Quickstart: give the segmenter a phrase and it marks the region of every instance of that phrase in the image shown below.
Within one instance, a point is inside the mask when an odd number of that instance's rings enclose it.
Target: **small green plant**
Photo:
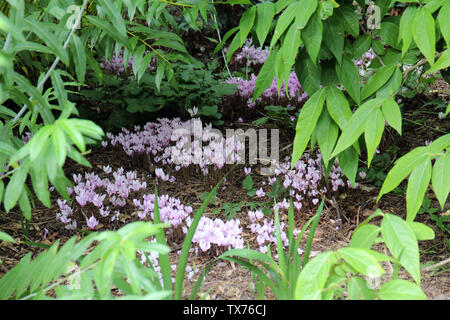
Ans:
[[[418,214],[428,213],[429,214],[433,214],[439,209],[437,208],[433,208],[431,207],[431,203],[430,199],[426,196],[425,196],[420,209],[419,208]]]

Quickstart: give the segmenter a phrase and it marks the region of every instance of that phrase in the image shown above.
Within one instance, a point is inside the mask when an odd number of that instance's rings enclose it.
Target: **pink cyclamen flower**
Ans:
[[[359,174],[360,178],[364,180],[366,177],[366,172],[364,171],[363,171],[359,172]]]
[[[102,147],[106,148],[108,146],[108,142],[106,141],[102,141],[101,143]]]
[[[263,191],[262,187],[256,191],[256,195],[260,198],[264,197],[265,196],[265,192]]]
[[[91,230],[95,228],[98,224],[98,221],[94,218],[96,217],[92,216],[88,219],[86,219],[87,225]]]
[[[244,167],[244,171],[246,175],[249,175],[251,172],[251,168],[248,168]]]

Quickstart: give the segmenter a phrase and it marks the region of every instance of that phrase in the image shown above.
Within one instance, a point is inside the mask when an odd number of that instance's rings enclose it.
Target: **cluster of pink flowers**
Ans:
[[[108,72],[115,74],[119,76],[125,73],[124,59],[123,54],[123,50],[121,50],[117,57],[114,53],[112,59],[113,60],[107,60],[103,57],[100,61],[100,68]],[[147,69],[150,71],[154,71],[157,69],[154,67],[155,57],[148,66]],[[129,61],[128,62],[128,70],[132,70],[133,60],[133,56],[131,56]],[[147,54],[150,52],[148,51],[145,53]]]
[[[74,195],[75,200],[82,209],[90,203],[94,206],[89,206],[90,217],[89,217],[81,210],[85,216],[87,225],[91,229],[95,229],[99,222],[92,211],[96,209],[101,217],[105,220],[108,216],[111,222],[117,220],[120,213],[119,209],[125,206],[130,193],[138,191],[147,187],[147,184],[138,179],[136,172],[130,171],[125,173],[122,167],[113,172],[111,167],[105,165],[102,170],[107,174],[112,174],[114,181],[107,178],[102,179],[95,173],[85,173],[84,177],[80,174],[73,174],[73,180],[75,184],[73,190],[68,188],[69,195]],[[73,214],[73,209],[67,204],[66,200],[58,200],[57,202],[61,211],[57,214],[57,219],[64,223],[66,229],[74,230],[77,226],[76,220],[71,217]],[[109,216],[113,210],[113,215]]]
[[[124,128],[117,136],[107,132],[107,136],[112,146],[121,145],[126,154],[130,156],[137,154],[147,154],[152,157],[152,161],[155,165],[162,166],[168,166],[172,165],[177,172],[182,168],[186,168],[192,165],[197,165],[203,175],[207,175],[212,167],[220,169],[226,164],[232,164],[239,160],[239,153],[245,146],[236,136],[230,137],[224,137],[212,128],[211,124],[203,125],[200,120],[196,118],[183,122],[178,118],[172,120],[164,119],[158,119],[158,122],[150,122],[146,124],[142,131],[140,126],[135,126],[133,133]],[[155,175],[163,181],[167,181],[174,182],[176,178],[164,172],[162,168],[156,168]],[[107,146],[108,142],[104,141],[103,146]]]
[[[195,250],[198,254],[198,247],[203,252],[210,250],[213,246],[217,251],[219,247],[230,249],[233,248],[244,248],[244,241],[242,237],[242,229],[240,226],[240,219],[235,219],[229,220],[225,222],[220,218],[213,219],[203,216],[200,220],[193,238],[192,242],[198,245]],[[187,216],[186,221],[187,226],[183,227],[183,232],[186,233],[192,222],[191,218]]]
[[[186,218],[192,213],[192,207],[188,206],[184,206],[179,199],[174,198],[167,195],[158,196],[158,204],[160,217],[162,222],[168,223],[175,228],[181,225]],[[139,211],[137,212],[140,219],[145,219],[149,214],[154,221],[154,214],[155,194],[147,194],[143,196],[143,202],[137,199],[133,199],[133,203]]]
[[[267,59],[270,53],[270,51],[267,47],[264,49],[256,47],[251,44],[251,40],[247,40],[246,42],[239,52],[236,54],[235,59],[236,63],[245,64],[248,66],[253,65],[262,65]]]
[[[251,74],[250,79],[247,80],[237,77],[232,78],[226,81],[226,83],[237,84],[237,92],[233,95],[245,100],[249,108],[253,108],[258,104],[276,104],[280,102],[286,102],[290,105],[302,104],[308,97],[307,93],[303,91],[295,72],[291,72],[288,81],[288,90],[289,96],[287,96],[286,91],[285,83],[282,84],[280,92],[278,94],[277,81],[275,76],[269,88],[268,87],[256,101],[252,101],[257,77],[255,74]]]
[[[354,63],[358,68],[358,69],[360,76],[369,76],[371,73],[369,69],[369,65],[370,65],[373,59],[375,59],[376,55],[376,54],[372,48],[371,48],[366,52],[359,58],[355,60],[354,59]]]

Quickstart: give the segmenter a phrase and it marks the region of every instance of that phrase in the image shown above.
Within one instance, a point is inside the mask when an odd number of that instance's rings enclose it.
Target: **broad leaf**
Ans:
[[[409,272],[417,284],[420,284],[420,270],[419,249],[415,234],[407,222],[400,218],[400,217],[389,214],[385,214],[381,224],[382,233],[383,239],[393,256],[395,258],[400,261],[401,265]]]
[[[371,162],[375,153],[375,151],[381,140],[385,125],[383,114],[380,108],[376,108],[374,112],[370,117],[370,120],[366,122],[365,135],[364,134],[367,149],[368,163],[368,167],[370,167]]]
[[[259,42],[261,47],[263,46],[271,26],[273,18],[275,14],[275,5],[271,2],[267,2],[265,3],[261,3],[257,5],[257,9],[255,31]]]
[[[359,73],[357,68],[353,62],[348,56],[343,56],[341,64],[336,64],[336,73],[338,77],[340,82],[341,82],[348,93],[357,104],[359,105],[361,101],[360,88],[360,80]]]
[[[396,67],[395,65],[387,65],[378,69],[376,73],[371,77],[363,87],[361,91],[361,99],[364,100],[371,96],[374,93],[386,83],[392,75]]]
[[[430,159],[426,158],[416,166],[410,175],[406,192],[407,217],[407,221],[413,221],[421,205],[426,191],[431,177],[432,168]]]
[[[292,168],[300,158],[304,151],[311,136],[313,132],[317,122],[322,112],[323,106],[325,99],[325,89],[321,89],[309,98],[305,104],[302,108],[297,122],[296,129],[296,134],[294,139],[293,148],[292,160],[291,164]]]
[[[381,299],[386,300],[426,300],[427,297],[420,287],[412,282],[400,279],[395,279],[397,280],[392,280],[388,282],[384,283],[378,291],[378,295]]]
[[[382,106],[382,111],[385,119],[391,127],[393,127],[401,136],[402,128],[402,118],[400,109],[397,103],[394,99],[395,98],[390,98],[386,100],[385,100]]]
[[[433,166],[432,181],[433,190],[442,208],[444,208],[445,203],[447,198],[450,191],[450,154],[446,153],[438,158]]]
[[[419,8],[413,25],[413,37],[418,47],[423,54],[432,66],[434,62],[435,50],[435,22],[431,14],[427,8],[423,7]]]

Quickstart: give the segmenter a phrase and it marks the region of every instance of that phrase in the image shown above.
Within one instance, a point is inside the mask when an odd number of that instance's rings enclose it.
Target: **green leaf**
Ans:
[[[254,90],[253,101],[255,101],[270,85],[272,83],[275,76],[275,65],[278,52],[277,50],[273,50],[265,62],[258,74]]]
[[[56,97],[60,106],[65,106],[68,102],[67,96],[67,92],[65,88],[59,72],[58,70],[54,70],[51,75],[52,82]]]
[[[70,138],[72,141],[77,146],[80,151],[84,153],[86,151],[86,147],[85,142],[81,134],[74,124],[74,123],[69,120],[71,119],[59,119],[58,121],[59,123],[64,129],[66,133]]]
[[[354,231],[349,247],[358,248],[363,248],[370,249],[374,243],[379,234],[381,230],[380,227],[370,224],[365,224]]]
[[[256,6],[251,7],[245,11],[240,20],[239,26],[240,34],[240,44],[242,47],[242,45],[245,41],[254,23],[255,18],[257,9]]]
[[[296,130],[296,134],[294,139],[293,148],[292,160],[291,164],[292,168],[300,158],[304,151],[311,136],[313,132],[317,122],[322,112],[324,102],[326,93],[324,87],[309,98],[301,110],[297,121]]]
[[[402,15],[400,21],[398,42],[402,41],[402,58],[409,48],[411,44],[413,36],[413,32],[411,32],[411,28],[415,23],[415,17],[418,11],[416,6],[408,6]]]
[[[311,97],[320,87],[320,83],[321,75],[320,64],[315,64],[309,57],[303,47],[298,54],[295,66],[295,72],[298,78],[301,85],[307,94]]]
[[[363,87],[361,91],[361,99],[364,100],[369,97],[385,84],[389,79],[392,75],[396,67],[395,65],[387,65],[378,69],[376,73],[371,77]]]
[[[303,268],[297,281],[295,292],[295,300],[320,300],[322,296],[322,290],[324,287],[330,272],[331,268],[337,261],[336,256],[334,252],[325,252],[320,254],[313,259]]]
[[[275,14],[275,5],[271,2],[267,2],[265,3],[261,3],[256,6],[257,10],[257,17],[256,21],[255,30],[259,43],[261,47],[263,46],[271,26],[273,18]]]
[[[409,272],[417,284],[420,284],[420,270],[419,249],[415,234],[407,222],[400,218],[400,217],[389,214],[385,214],[381,224],[381,230],[384,241],[394,258],[400,261],[401,265]]]
[[[63,165],[67,154],[67,143],[64,131],[58,126],[55,126],[53,131],[52,134],[52,142],[54,146],[58,165],[61,166]]]
[[[109,36],[123,45],[129,50],[132,51],[132,49],[127,37],[120,33],[113,25],[106,21],[98,17],[89,15],[90,16],[86,16],[86,19],[97,27],[109,35]]]
[[[367,281],[364,279],[360,277],[351,277],[348,282],[348,293],[351,300],[374,300],[376,297],[375,291],[367,286]]]
[[[324,42],[328,49],[332,52],[339,64],[341,64],[343,55],[344,43],[345,33],[342,25],[340,21],[337,16],[333,15],[329,19],[325,20],[323,24],[324,28],[323,32]]]
[[[240,30],[234,37],[229,47],[227,52],[226,57],[228,63],[234,53],[240,46]]]
[[[282,44],[280,51],[277,62],[280,61],[282,66],[278,66],[277,71],[282,71],[280,76],[277,75],[277,84],[280,90],[283,82],[288,83],[289,75],[293,65],[294,65],[298,50],[302,42],[300,35],[300,30],[297,29],[294,24],[292,24],[286,34],[286,37]],[[287,95],[289,94],[288,86],[285,87]]]
[[[418,241],[427,240],[432,240],[435,238],[435,234],[433,230],[433,229],[422,223],[411,221],[407,222],[414,232]]]
[[[237,31],[239,30],[239,27],[235,27],[231,29],[230,29],[223,37],[221,42],[216,46],[213,52],[213,54],[215,54],[221,49],[228,39],[230,37]]]
[[[270,43],[270,49],[272,49],[275,44],[282,35],[293,21],[295,17],[297,11],[300,4],[299,2],[294,2],[289,5],[280,16],[278,19],[277,25],[276,25],[273,36]]]
[[[394,98],[390,98],[386,100],[385,100],[382,106],[382,111],[385,119],[391,127],[393,127],[401,136],[402,128],[402,118],[400,109]]]
[[[338,154],[338,161],[342,171],[352,184],[353,185],[355,185],[357,169],[358,169],[358,159],[359,159],[357,151],[352,147],[350,147]]]
[[[295,20],[295,24],[297,28],[302,29],[306,26],[310,18],[316,10],[318,4],[318,0],[303,0],[305,1],[301,1],[299,5],[297,6],[297,10]]]
[[[87,62],[85,51],[85,47],[83,46],[81,41],[79,37],[75,34],[73,34],[72,37],[71,41],[72,43],[71,47],[72,51],[72,56],[74,60],[76,74],[77,78],[80,83],[84,83],[86,71],[86,60]]]
[[[46,46],[45,46],[41,44],[29,41],[25,41],[25,42],[15,44],[14,47],[17,52],[24,51],[33,51],[48,54],[53,54],[53,51]]]
[[[301,35],[304,43],[305,43],[306,49],[312,61],[315,63],[317,62],[317,58],[319,53],[322,41],[323,25],[319,15],[316,11],[312,16],[309,21],[309,22],[303,30]]]
[[[446,153],[438,158],[435,162],[434,167],[433,165],[432,182],[433,190],[440,204],[442,209],[443,209],[447,198],[450,191],[450,154]]]
[[[348,122],[347,122],[342,130],[342,133],[340,137],[333,153],[332,157],[337,155],[341,152],[346,149],[354,143],[364,131],[366,128],[366,122],[370,120],[374,116],[378,109],[378,106],[384,103],[382,99],[377,98],[368,101],[361,105],[352,116]]]
[[[395,188],[410,174],[412,170],[427,158],[426,151],[428,147],[418,147],[409,152],[405,155],[396,161],[395,165],[389,172],[383,184],[377,199],[377,202],[384,194],[389,192]]]
[[[380,108],[376,108],[374,112],[370,117],[370,120],[366,122],[365,133],[365,140],[367,149],[368,163],[369,168],[374,155],[375,151],[381,140],[385,125],[383,114]]]
[[[394,73],[384,86],[377,91],[376,96],[382,98],[389,98],[395,95],[400,88],[402,83],[402,74],[399,67],[397,67],[394,72]]]
[[[430,65],[434,65],[435,47],[435,42],[436,38],[435,33],[435,22],[430,12],[424,6],[418,9],[413,26],[413,37],[418,47],[430,64]]]
[[[357,271],[367,276],[376,277],[380,277],[384,272],[383,268],[379,264],[375,258],[364,250],[357,248],[348,248],[340,248],[337,252],[347,263]]]
[[[343,56],[341,64],[336,64],[336,73],[338,77],[340,82],[341,82],[348,93],[352,98],[358,105],[361,103],[360,86],[360,79],[358,70],[351,59],[347,56]]]
[[[406,194],[407,217],[406,220],[409,221],[413,221],[421,205],[426,191],[430,180],[431,176],[432,167],[430,159],[426,158],[419,164],[414,168],[409,178]]]
[[[172,49],[176,50],[183,53],[188,53],[184,45],[177,41],[169,39],[160,39],[151,44],[154,46],[161,46]]]
[[[327,109],[331,117],[338,126],[343,129],[348,120],[352,117],[352,112],[349,105],[348,101],[345,97],[341,90],[334,87],[328,88],[326,100],[327,102]]]
[[[343,23],[344,29],[351,35],[356,39],[359,35],[359,20],[357,15],[353,7],[345,5],[346,6],[341,6],[335,9],[336,14]]]
[[[13,243],[15,242],[14,238],[7,234],[8,233],[2,232],[0,230],[0,241],[5,241]]]
[[[450,22],[449,24],[450,18],[450,4],[449,2],[445,2],[443,6],[441,8],[438,15],[437,20],[438,21],[441,33],[448,47],[450,46]]]
[[[378,295],[381,299],[386,300],[425,300],[428,298],[418,285],[409,281],[404,280],[400,279],[395,279],[397,280],[392,280],[383,284],[378,291]]]
[[[339,128],[338,127],[331,118],[328,113],[326,108],[323,108],[322,114],[319,119],[315,130],[317,139],[320,149],[325,166],[327,167],[328,163],[331,158],[330,156],[333,150],[335,144],[337,140]]]
[[[253,189],[253,180],[251,176],[252,175],[247,175],[245,179],[244,179],[242,184],[243,188],[247,191],[249,191]]]
[[[429,74],[434,72],[438,70],[446,69],[446,68],[450,67],[450,49],[446,49],[448,50],[443,51],[441,55],[437,61],[435,63],[426,73]]]
[[[29,160],[24,160],[20,166],[16,170],[12,175],[10,180],[6,188],[4,198],[4,208],[7,213],[15,206],[24,188],[25,183],[27,176],[31,163]]]
[[[353,45],[353,58],[359,58],[366,52],[370,49],[371,43],[372,40],[370,35],[367,34],[359,36],[354,42]]]
[[[110,19],[114,26],[117,26],[117,30],[121,33],[122,36],[126,36],[126,26],[121,14],[121,10],[114,5],[118,3],[117,2],[104,0],[97,0]],[[121,9],[121,5],[120,3],[120,7]]]
[[[46,44],[61,60],[66,66],[69,65],[69,56],[66,50],[56,41],[57,37],[49,33],[49,31],[44,28],[43,24],[36,21],[25,19],[26,24],[29,26],[29,30],[36,34],[39,38],[43,40]]]
[[[32,213],[31,212],[31,208],[30,201],[27,194],[27,188],[24,188],[20,195],[18,202],[19,202],[19,206],[26,220],[30,221]]]
[[[48,186],[47,170],[46,169],[45,164],[40,165],[39,162],[33,162],[33,166],[31,167],[30,174],[33,188],[38,198],[45,206],[49,208],[51,207],[50,196]],[[42,159],[41,160],[42,163]]]

